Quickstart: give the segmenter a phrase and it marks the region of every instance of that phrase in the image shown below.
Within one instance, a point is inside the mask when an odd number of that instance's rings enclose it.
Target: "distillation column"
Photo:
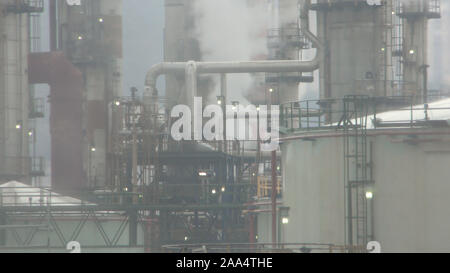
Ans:
[[[84,79],[82,128],[83,134],[82,148],[83,176],[88,187],[101,187],[107,185],[110,180],[108,169],[109,160],[108,155],[111,150],[111,130],[113,126],[110,122],[111,109],[114,99],[122,95],[122,0],[82,1],[80,5],[70,5],[65,1],[58,0],[57,5],[57,16],[58,50],[62,50],[68,58],[82,73]]]
[[[400,1],[400,3],[397,15],[403,19],[403,45],[402,52],[404,73],[403,71],[403,95],[409,96],[413,96],[419,99],[418,102],[422,100],[426,102],[427,93],[428,69],[429,65],[428,60],[428,19],[440,18],[440,1],[420,0],[413,0],[411,1]]]
[[[299,60],[299,48],[297,43],[302,42],[297,38],[300,38],[299,25],[298,0],[285,0],[283,1],[279,1],[278,11],[279,11],[278,17],[279,31],[280,31],[279,36],[281,44],[281,59],[286,60]],[[299,93],[300,73],[287,73],[282,75],[279,85],[279,103],[291,102],[299,100]]]
[[[200,60],[201,57],[199,53],[197,41],[189,35],[193,29],[195,19],[192,14],[193,6],[193,1],[187,0],[165,0],[165,18],[164,41],[164,58],[165,62],[182,62],[192,60]],[[166,75],[166,93],[165,95],[169,101],[168,106],[170,110],[174,105],[187,103],[188,99],[185,92],[184,83],[185,78],[183,73],[179,75]]]
[[[321,67],[320,98],[324,99],[331,98],[341,98],[347,95],[358,95],[383,96],[390,92],[386,88],[386,82],[392,68],[388,62],[386,56],[390,43],[390,35],[385,35],[388,30],[386,19],[392,15],[392,10],[388,10],[383,4],[369,4],[364,0],[339,1],[335,0],[318,0],[316,4],[312,4],[312,9],[318,10],[317,21],[318,36],[324,42],[326,50]],[[336,116],[331,119],[335,121],[341,117]],[[335,105],[340,110],[343,105]]]
[[[29,96],[27,70],[27,58],[29,51],[29,46],[28,27],[29,23],[27,13],[16,7],[17,1],[11,0],[3,0],[0,4],[0,182],[12,180],[19,180],[22,182],[30,182],[30,163],[28,141],[29,124],[28,120],[29,106]]]

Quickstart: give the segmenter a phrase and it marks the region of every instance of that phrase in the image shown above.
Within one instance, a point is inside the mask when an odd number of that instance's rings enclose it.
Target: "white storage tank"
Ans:
[[[418,128],[395,128],[373,129],[369,121],[367,133],[367,162],[369,167],[368,176],[370,182],[366,188],[368,239],[380,242],[383,252],[450,252],[450,211],[450,182],[450,129],[447,122],[450,118],[450,111],[443,109],[450,107],[449,99],[430,104],[429,108],[438,110],[429,110],[428,114],[433,126]],[[289,224],[283,226],[283,242],[331,243],[338,245],[347,245],[346,232],[345,168],[344,137],[342,131],[334,129],[316,132],[305,132],[290,136],[282,145],[282,158],[284,186],[283,205],[289,207]],[[408,120],[409,111],[398,111],[380,114],[376,117],[384,121]],[[415,120],[424,120],[424,111],[419,108],[414,111]]]

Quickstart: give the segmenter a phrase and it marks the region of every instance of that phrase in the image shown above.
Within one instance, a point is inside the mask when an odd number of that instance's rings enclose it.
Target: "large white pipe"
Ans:
[[[242,61],[220,62],[196,62],[192,61],[186,62],[167,62],[154,65],[148,72],[146,76],[146,96],[151,96],[156,94],[156,83],[159,76],[167,73],[178,74],[185,74],[187,82],[193,82],[193,78],[200,74],[209,74],[218,73],[222,74],[243,73],[275,73],[298,72],[312,72],[319,68],[322,56],[322,45],[318,38],[309,31],[309,20],[310,0],[303,0],[301,7],[302,12],[301,16],[302,28],[303,32],[307,38],[311,40],[313,44],[317,49],[316,56],[310,61],[287,60],[273,61]],[[196,84],[190,84],[187,88],[187,93],[191,96],[196,96],[196,90],[189,90]]]

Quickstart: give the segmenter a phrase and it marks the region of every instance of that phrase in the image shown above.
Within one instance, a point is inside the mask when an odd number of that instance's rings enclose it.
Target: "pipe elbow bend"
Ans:
[[[152,66],[148,72],[147,71],[145,82],[145,86],[151,88],[155,88],[156,86],[157,78],[161,75],[164,70],[164,65],[163,63],[159,63]]]

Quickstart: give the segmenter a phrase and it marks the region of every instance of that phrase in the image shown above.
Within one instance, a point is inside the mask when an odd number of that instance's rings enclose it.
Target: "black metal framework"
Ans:
[[[14,246],[6,245],[0,241],[0,247],[47,248],[64,248],[68,242],[78,240],[80,234],[88,221],[94,223],[97,229],[92,236],[103,237],[103,245],[93,245],[89,242],[82,242],[88,247],[103,248],[126,247],[144,247],[148,250],[158,251],[160,242],[164,243],[199,242],[242,241],[243,237],[233,237],[233,233],[237,233],[236,228],[224,231],[223,236],[230,236],[228,240],[217,240],[212,230],[218,222],[222,221],[224,211],[232,212],[241,210],[248,207],[249,197],[254,195],[256,190],[249,192],[250,186],[246,185],[225,188],[219,185],[209,185],[205,188],[201,185],[172,185],[168,188],[160,184],[153,187],[142,187],[133,191],[121,192],[112,192],[107,190],[87,191],[67,194],[68,198],[45,189],[31,188],[1,188],[0,193],[0,235],[4,235],[4,230],[10,230],[15,242]],[[48,232],[48,236],[52,235],[58,239],[58,244],[48,242],[48,245],[37,245],[33,239],[38,232]],[[61,227],[61,223],[68,220],[75,223],[71,233]],[[119,242],[128,228],[128,234],[129,244],[120,246]],[[177,198],[189,196],[198,197],[195,193],[199,193],[200,197],[196,199],[184,199],[179,202],[171,202],[172,198]],[[113,229],[105,227],[103,223],[112,219],[117,222]],[[141,241],[136,240],[139,226],[141,228],[145,238]],[[158,216],[153,213],[157,211]]]
[[[301,31],[300,28],[290,27],[285,28],[271,29],[268,30],[267,39],[267,45],[269,49],[277,49],[281,52],[288,48],[295,48],[299,50],[311,48],[311,43]]]
[[[256,179],[251,176],[257,156],[247,156],[243,153],[246,143],[235,141],[174,141],[170,136],[170,129],[173,121],[166,110],[166,99],[157,96],[142,100],[134,96],[117,98],[113,102],[113,114],[117,121],[112,143],[112,152],[109,156],[110,160],[110,188],[119,193],[133,193],[127,203],[145,207],[147,218],[155,223],[151,237],[157,238],[159,244],[190,242],[240,242],[248,240],[248,232],[242,210],[246,208],[256,195]],[[136,177],[133,176],[136,169]]]

